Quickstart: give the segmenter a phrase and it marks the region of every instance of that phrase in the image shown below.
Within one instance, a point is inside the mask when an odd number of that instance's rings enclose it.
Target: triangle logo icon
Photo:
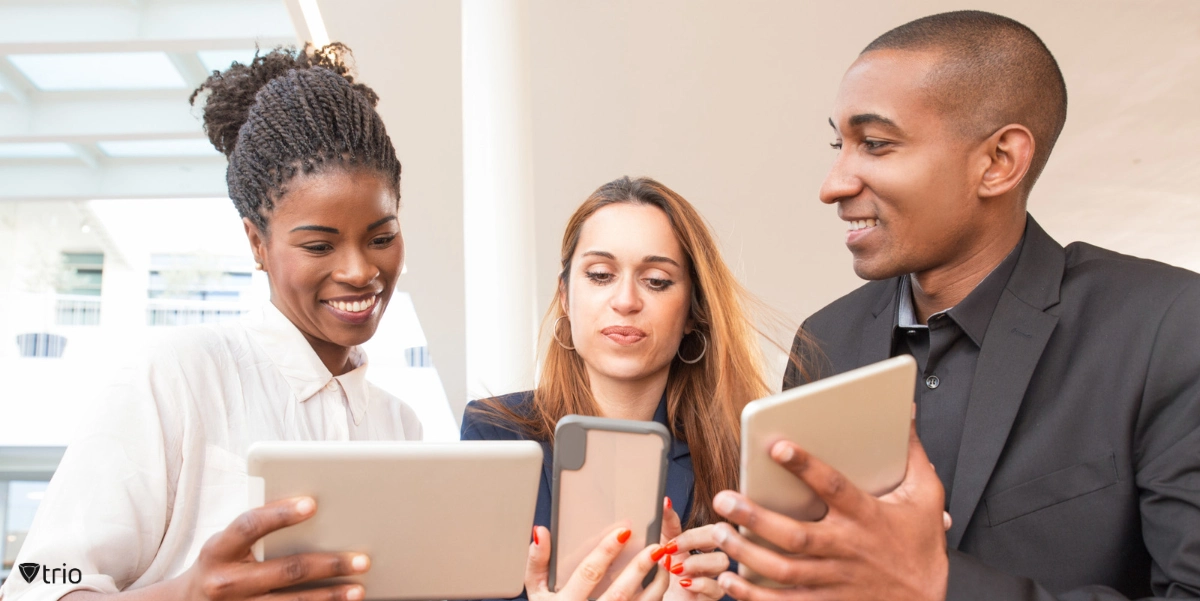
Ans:
[[[20,573],[27,583],[31,583],[32,581],[37,575],[41,569],[42,565],[35,563],[23,563],[19,565]]]

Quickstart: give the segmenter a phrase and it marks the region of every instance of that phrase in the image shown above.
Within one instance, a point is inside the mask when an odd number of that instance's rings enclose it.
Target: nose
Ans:
[[[343,258],[338,268],[334,271],[332,276],[335,281],[346,284],[355,288],[365,288],[380,275],[380,269],[369,260],[365,253],[358,249],[345,250]]]
[[[857,196],[862,190],[863,185],[862,181],[855,172],[853,160],[848,149],[839,152],[826,177],[819,191],[819,199],[826,204],[833,204]]]
[[[622,279],[617,285],[613,287],[613,295],[610,301],[610,306],[618,313],[623,315],[635,313],[642,308],[642,300],[637,281],[635,277],[622,278]]]

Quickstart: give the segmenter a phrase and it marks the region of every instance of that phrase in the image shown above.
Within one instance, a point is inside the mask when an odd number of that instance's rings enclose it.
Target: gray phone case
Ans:
[[[575,472],[583,469],[587,463],[589,448],[589,432],[647,436],[655,437],[661,441],[661,452],[656,452],[656,457],[646,457],[647,461],[658,460],[657,482],[646,488],[655,490],[656,496],[652,499],[646,498],[644,503],[653,504],[653,519],[646,524],[645,539],[647,545],[657,543],[661,535],[663,500],[665,494],[668,460],[671,437],[666,428],[657,422],[624,420],[574,415],[569,415],[562,418],[556,426],[553,465],[551,525],[551,550],[549,580],[549,588],[553,591],[558,590],[557,574],[561,551],[560,535],[564,528],[560,518],[562,508],[564,472]],[[651,570],[643,584],[647,585],[655,576],[656,568]],[[609,572],[610,576],[620,572],[616,568],[623,569],[624,565],[614,565]],[[593,598],[599,596],[604,590],[599,585],[593,593]],[[638,523],[631,530],[637,531]],[[571,575],[565,574],[564,581]],[[613,486],[618,485],[614,478]]]

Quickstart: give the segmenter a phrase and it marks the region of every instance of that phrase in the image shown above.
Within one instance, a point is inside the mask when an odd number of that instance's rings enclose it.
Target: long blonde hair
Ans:
[[[687,257],[694,286],[689,310],[696,329],[707,338],[707,350],[695,365],[673,358],[666,387],[668,426],[673,436],[689,444],[695,480],[689,527],[718,521],[710,502],[717,492],[738,487],[740,412],[747,403],[768,394],[757,330],[747,310],[748,296],[723,259],[711,232],[695,208],[678,194],[653,179],[623,177],[597,188],[569,219],[562,242],[560,283],[542,323],[542,368],[531,407],[513,410],[491,398],[481,403],[497,417],[522,429],[528,437],[551,442],[558,419],[570,414],[599,415],[599,407],[593,398],[584,361],[577,353],[553,341],[570,339],[569,326],[545,336],[565,315],[560,298],[569,283],[571,264],[584,223],[602,207],[622,203],[655,206],[665,213]],[[689,358],[701,355],[703,343],[695,332],[681,341],[680,354]]]

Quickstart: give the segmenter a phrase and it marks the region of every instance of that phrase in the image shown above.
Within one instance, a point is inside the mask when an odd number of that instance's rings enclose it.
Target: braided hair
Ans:
[[[213,145],[228,157],[227,181],[229,194],[241,216],[249,219],[265,234],[268,214],[287,191],[286,184],[294,177],[333,168],[366,169],[380,176],[399,199],[400,162],[375,106],[379,96],[365,84],[355,83],[345,59],[350,55],[349,47],[336,42],[317,49],[308,44],[301,50],[280,47],[255,57],[249,65],[235,63],[223,72],[214,71],[193,93],[188,101],[194,106],[199,95],[208,92],[203,111],[204,129]]]

